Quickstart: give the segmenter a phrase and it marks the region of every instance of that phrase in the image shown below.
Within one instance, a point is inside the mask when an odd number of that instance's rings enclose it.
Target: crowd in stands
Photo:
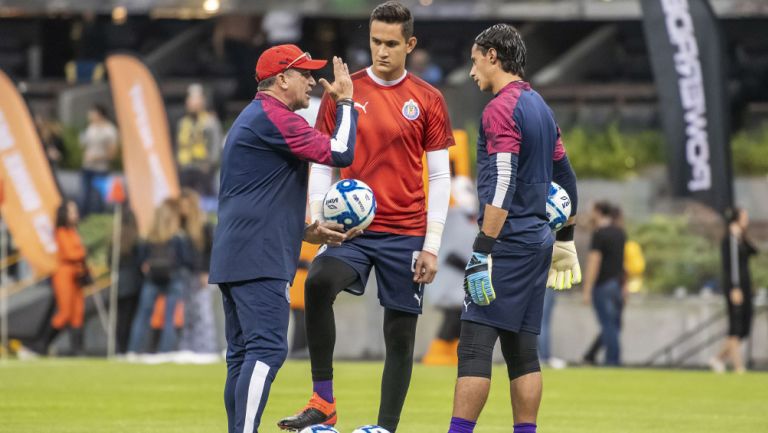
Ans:
[[[181,191],[179,197],[166,199],[156,208],[150,230],[142,237],[135,216],[128,205],[122,208],[118,266],[116,342],[116,352],[134,360],[142,353],[175,353],[190,362],[214,361],[220,357],[220,345],[214,312],[217,290],[207,282],[213,231],[210,215],[203,208],[200,198],[215,199],[219,156],[223,140],[220,122],[215,114],[206,109],[206,98],[201,84],[192,84],[188,90],[185,114],[178,120],[173,149],[178,169]],[[112,212],[105,201],[106,185],[117,167],[120,153],[118,132],[105,107],[94,105],[89,109],[87,126],[78,137],[82,154],[79,195],[64,200],[57,214],[55,238],[57,243],[59,266],[49,279],[55,303],[47,323],[34,341],[29,342],[28,347],[41,354],[56,352],[54,341],[59,334],[69,334],[67,350],[58,354],[84,355],[87,348],[83,330],[86,312],[86,293],[93,283],[88,264],[88,252],[78,230],[81,217]],[[39,113],[34,117],[45,153],[55,173],[68,155],[62,139],[62,126]],[[110,246],[107,262],[112,263]]]

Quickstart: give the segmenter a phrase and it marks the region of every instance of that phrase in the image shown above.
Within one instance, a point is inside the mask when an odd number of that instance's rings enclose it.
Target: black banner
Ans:
[[[730,106],[727,88],[726,66],[719,24],[707,0],[641,0],[646,42],[654,73],[663,125],[667,141],[670,175],[674,194],[693,198],[721,212],[732,205],[733,196],[729,126]]]

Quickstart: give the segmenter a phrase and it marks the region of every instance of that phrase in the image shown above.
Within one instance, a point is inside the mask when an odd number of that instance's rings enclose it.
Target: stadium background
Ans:
[[[472,39],[482,29],[500,20],[517,25],[530,51],[526,77],[552,106],[563,130],[566,146],[577,173],[582,204],[606,198],[623,207],[630,237],[642,245],[647,262],[643,280],[629,299],[622,336],[624,362],[634,366],[702,368],[717,348],[726,326],[721,292],[719,243],[724,231],[718,215],[701,204],[673,196],[666,166],[669,150],[663,134],[657,89],[643,31],[641,2],[630,0],[424,0],[407,2],[416,17],[415,33],[434,66],[442,72],[438,87],[445,93],[454,128],[466,132],[469,149],[473,149],[479,115],[487,99],[468,78],[468,54]],[[77,139],[92,103],[103,103],[116,118],[107,75],[101,65],[108,53],[130,53],[144,60],[158,82],[173,138],[189,84],[201,83],[225,130],[256,89],[252,80],[253,64],[261,49],[278,42],[293,41],[320,59],[340,53],[355,70],[368,64],[367,16],[378,1],[344,0],[273,1],[221,0],[0,0],[0,69],[10,76],[32,113],[41,112],[61,122],[67,157],[55,173],[66,195],[77,197],[81,153]],[[768,69],[768,3],[758,0],[711,0],[725,36],[735,202],[750,212],[750,234],[763,251],[768,249]],[[48,431],[31,402],[42,392],[69,401],[48,371],[89,382],[89,368],[101,381],[113,374],[145,379],[148,393],[168,378],[188,386],[194,373],[221,378],[224,367],[168,373],[167,365],[139,372],[133,367],[51,360],[25,364],[9,361],[0,367],[0,419],[16,419],[16,423],[0,425],[0,431]],[[631,408],[643,392],[643,380],[684,381],[677,389],[705,389],[710,394],[724,393],[707,401],[714,411],[738,413],[745,425],[733,431],[757,431],[768,422],[742,403],[738,410],[726,403],[755,401],[763,375],[725,383],[707,376],[681,376],[632,370],[606,373],[581,368],[574,373],[557,373],[548,391],[566,390],[549,402],[558,410],[567,407],[567,397],[589,394],[590,381],[614,380],[622,387],[596,390],[591,401],[580,406],[584,411]],[[90,356],[103,357],[106,352],[103,309],[108,305],[109,276],[106,250],[112,227],[111,214],[91,216],[80,227],[91,252],[88,263],[101,276],[90,290],[87,303],[86,348]],[[381,312],[373,296],[361,299],[345,297],[337,302],[338,358],[376,361],[382,357]],[[591,308],[583,305],[577,289],[559,297],[553,325],[553,352],[575,364],[598,330]],[[29,337],[44,319],[52,298],[47,280],[31,276],[31,269],[20,257],[20,279],[7,287],[11,337]],[[768,254],[763,253],[752,262],[756,310],[752,336],[745,348],[752,369],[768,366]],[[441,317],[430,307],[420,322],[416,356],[424,354]],[[706,431],[713,421],[702,408],[679,408],[693,415],[676,420],[692,431]],[[203,412],[220,417],[216,378],[203,387],[212,393]],[[577,240],[583,260],[590,234],[586,219],[578,221]],[[288,392],[300,393],[301,382],[280,393],[277,381],[275,406],[284,400],[291,411]],[[360,363],[342,367],[364,377],[379,364]],[[71,431],[85,431],[89,424],[61,415]],[[453,369],[439,369],[434,383],[452,383]],[[143,428],[158,432],[164,415],[156,413]],[[96,60],[92,73],[73,70],[82,59]],[[126,398],[126,403],[141,414],[141,398]],[[604,406],[603,400],[618,395],[625,405]],[[299,361],[285,375],[300,376],[305,369]],[[640,399],[635,409],[662,410]],[[669,390],[649,390],[667,396],[666,407],[674,407]],[[170,390],[171,401],[186,402],[184,395]],[[64,413],[50,404],[41,404],[55,415]],[[55,344],[65,352],[68,342],[62,337]],[[696,391],[680,391],[685,398],[696,399]],[[496,401],[506,401],[497,384]],[[607,431],[640,431],[636,427]],[[585,424],[572,431],[588,431]],[[221,39],[239,42],[221,45]],[[113,174],[122,174],[119,162]],[[223,425],[206,421],[213,429]],[[616,418],[607,424],[622,425]]]

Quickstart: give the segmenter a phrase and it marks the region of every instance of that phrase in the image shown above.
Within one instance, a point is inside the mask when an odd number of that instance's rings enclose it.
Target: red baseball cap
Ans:
[[[259,58],[256,65],[256,75],[258,81],[271,77],[288,69],[293,68],[309,70],[317,70],[322,68],[327,64],[327,60],[313,60],[308,52],[302,51],[298,46],[291,44],[273,46],[262,53]]]

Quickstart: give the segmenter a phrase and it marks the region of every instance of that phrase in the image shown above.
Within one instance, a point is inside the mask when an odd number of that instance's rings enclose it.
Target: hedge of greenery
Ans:
[[[752,131],[743,131],[736,134],[731,141],[732,147],[732,159],[735,173],[742,175],[750,175],[765,176],[768,172],[768,124],[764,124],[762,128]]]
[[[661,131],[653,130],[638,132],[621,131],[617,124],[613,124],[604,129],[597,129],[578,126],[563,131],[563,140],[567,149],[570,161],[580,179],[592,178],[620,180],[636,176],[644,169],[651,166],[666,163],[666,143]],[[755,175],[764,175],[768,173],[768,124],[757,130],[739,132],[732,137],[733,166],[735,174],[744,176]],[[470,123],[464,126],[470,138],[471,159],[474,160],[477,136],[477,124]]]
[[[563,132],[563,138],[572,166],[580,178],[623,179],[637,175],[639,171],[651,165],[665,163],[663,136],[657,131],[648,131],[632,133],[619,131],[618,125],[614,124],[603,130],[592,130],[580,127],[573,128]]]
[[[676,287],[686,287],[690,293],[698,291],[704,284],[713,284],[719,288],[721,281],[721,274],[720,241],[706,237],[694,231],[689,220],[683,216],[666,216],[656,215],[646,222],[629,227],[629,237],[641,244],[646,261],[646,271],[644,277],[645,286],[650,292],[661,293],[671,293]],[[768,287],[768,254],[763,253],[754,258],[750,264],[752,276],[753,288]]]

